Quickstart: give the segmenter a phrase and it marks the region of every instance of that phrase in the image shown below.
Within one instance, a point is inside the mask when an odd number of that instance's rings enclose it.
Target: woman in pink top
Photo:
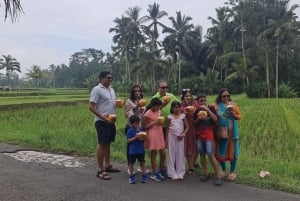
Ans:
[[[145,148],[150,150],[151,156],[151,165],[153,173],[150,177],[152,179],[156,181],[161,181],[163,180],[162,173],[164,167],[164,163],[166,155],[165,150],[165,143],[163,133],[162,125],[163,123],[158,117],[162,116],[162,113],[160,109],[162,102],[161,100],[157,98],[153,98],[150,103],[151,104],[147,107],[147,111],[144,113],[143,120],[143,128],[146,130],[147,134],[147,138],[145,142]],[[159,152],[160,157],[160,161],[159,168],[160,166],[160,171],[156,171],[156,161],[157,151]]]

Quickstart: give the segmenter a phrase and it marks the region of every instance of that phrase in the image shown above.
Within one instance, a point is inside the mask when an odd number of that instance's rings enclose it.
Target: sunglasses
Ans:
[[[182,92],[187,92],[185,91],[190,92],[190,89],[182,89]]]
[[[134,92],[141,92],[141,90],[134,90]]]
[[[163,89],[167,89],[169,87],[167,86],[164,86],[159,88]]]
[[[222,95],[223,98],[227,98],[225,97],[230,98],[230,95]]]
[[[114,78],[110,76],[109,76],[105,78],[112,80]]]
[[[207,97],[205,96],[198,96],[198,99],[205,99]]]

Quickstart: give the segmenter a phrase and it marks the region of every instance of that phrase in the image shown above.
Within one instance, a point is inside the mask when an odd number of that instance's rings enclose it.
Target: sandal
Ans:
[[[194,169],[189,169],[188,173],[189,175],[193,175],[194,173]]]
[[[235,172],[231,172],[228,176],[228,179],[232,181],[234,181],[235,180],[237,176]]]
[[[220,173],[220,177],[222,178],[226,176],[226,170],[222,170]]]
[[[105,171],[108,172],[120,172],[122,171],[118,169],[113,167],[112,165],[107,166],[109,167],[105,167]]]
[[[110,180],[111,178],[103,169],[102,171],[98,171],[96,175],[98,178],[105,180]]]

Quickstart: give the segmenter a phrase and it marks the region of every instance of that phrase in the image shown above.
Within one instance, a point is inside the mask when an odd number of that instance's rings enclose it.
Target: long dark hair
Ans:
[[[136,100],[135,96],[135,92],[134,89],[138,87],[140,89],[141,93],[140,92],[140,97],[143,98],[141,85],[136,84],[131,88],[130,97],[129,96],[130,100],[135,101]]]
[[[222,94],[226,91],[230,94],[229,90],[227,88],[224,88],[220,89],[220,90],[217,97],[215,101],[215,103],[220,103],[222,99]],[[232,101],[230,97],[229,100],[230,101]]]

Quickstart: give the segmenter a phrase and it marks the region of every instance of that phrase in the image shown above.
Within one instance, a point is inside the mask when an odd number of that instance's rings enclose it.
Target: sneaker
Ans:
[[[147,179],[147,174],[143,174],[142,177],[142,183],[147,183],[148,182]]]
[[[130,170],[128,168],[127,172],[129,176],[130,174]],[[133,174],[135,174],[135,171],[133,171]]]
[[[170,177],[172,178],[170,179],[174,180],[178,180],[179,179],[177,175],[175,175]]]
[[[217,178],[214,182],[214,185],[217,186],[221,186],[222,184],[222,179],[221,178]]]
[[[142,173],[143,172],[140,166],[139,168],[138,166],[137,171],[138,172]],[[150,172],[150,170],[146,168],[145,171],[146,174],[149,174]]]
[[[130,174],[129,181],[130,184],[135,184],[136,180],[135,182],[135,174],[131,175]]]
[[[203,175],[201,175],[200,178],[201,181],[204,182],[208,181],[210,179],[209,175],[205,174]]]
[[[162,179],[159,174],[160,173],[157,173],[153,174],[149,177],[152,179],[156,181],[161,182],[162,180]]]
[[[178,176],[178,180],[183,180],[184,178],[184,176]]]
[[[161,169],[158,173],[162,180],[166,178],[166,174],[167,175],[165,170],[163,169]]]

